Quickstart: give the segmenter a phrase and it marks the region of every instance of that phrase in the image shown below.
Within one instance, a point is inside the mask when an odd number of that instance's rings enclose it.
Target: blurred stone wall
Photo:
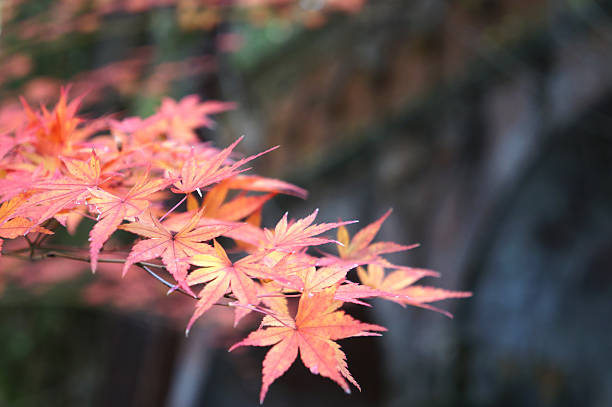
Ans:
[[[381,398],[388,406],[431,405],[612,405],[611,332],[607,325],[612,308],[612,159],[612,8],[609,2],[586,1],[390,1],[371,2],[359,16],[333,23],[321,31],[305,33],[249,72],[227,72],[225,88],[235,91],[238,78],[242,109],[231,122],[235,133],[248,134],[253,151],[278,143],[283,147],[267,160],[269,173],[291,179],[312,192],[307,202],[281,201],[283,209],[298,217],[319,206],[322,220],[358,218],[365,225],[393,206],[394,212],[381,231],[380,239],[423,244],[420,248],[393,260],[440,271],[443,279],[433,282],[446,288],[474,291],[474,298],[443,304],[457,315],[453,321],[427,311],[400,308],[394,304],[377,303],[371,318],[391,328],[381,340]],[[349,353],[349,368],[360,358]]]

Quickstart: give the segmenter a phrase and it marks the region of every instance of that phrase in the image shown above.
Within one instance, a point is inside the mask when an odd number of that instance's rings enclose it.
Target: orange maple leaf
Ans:
[[[228,224],[209,224],[205,226],[197,227],[203,212],[199,210],[178,232],[173,232],[167,228],[148,210],[137,222],[121,225],[117,228],[149,238],[134,244],[123,268],[123,275],[125,275],[132,264],[142,261],[160,257],[167,269],[175,279],[180,287],[195,297],[186,280],[191,257],[203,254],[209,254],[213,252],[213,248],[204,242],[219,236],[236,227]]]
[[[176,193],[183,193],[188,194],[194,191],[198,191],[201,196],[201,189],[243,172],[251,168],[240,168],[245,164],[258,157],[277,148],[277,146],[260,153],[242,159],[231,164],[227,164],[230,155],[235,147],[245,136],[242,136],[229,146],[212,156],[198,161],[193,149],[190,155],[184,162],[181,168],[179,176],[179,180],[175,182],[172,191]]]
[[[338,229],[337,238],[340,243],[338,246],[339,257],[324,253],[325,257],[321,258],[316,265],[345,264],[354,264],[359,265],[375,263],[387,267],[394,267],[401,268],[401,266],[396,266],[379,256],[382,254],[392,253],[411,249],[419,246],[418,244],[408,245],[402,245],[392,242],[381,242],[371,243],[383,223],[391,213],[390,208],[383,216],[376,221],[368,225],[355,234],[351,240],[346,228],[342,226]]]
[[[320,291],[333,286],[337,287],[335,294],[335,299],[344,302],[349,302],[361,305],[371,306],[359,299],[386,296],[384,295],[393,296],[393,293],[387,293],[371,287],[355,283],[346,279],[347,272],[357,266],[354,264],[336,264],[329,266],[316,268],[314,264],[317,260],[303,253],[290,253],[273,265],[272,268],[275,272],[281,274],[280,278],[276,277],[276,281],[282,283],[280,291],[288,289],[302,292],[306,291],[311,293]],[[268,256],[267,260],[271,260]]]
[[[230,351],[240,346],[273,346],[268,352],[263,362],[263,375],[260,402],[262,404],[270,385],[279,377],[284,374],[296,359],[299,351],[302,362],[312,373],[327,377],[339,384],[349,394],[350,390],[345,378],[358,387],[358,385],[347,370],[346,357],[335,340],[357,336],[376,336],[381,335],[373,331],[386,331],[386,328],[372,324],[363,323],[338,310],[342,303],[334,300],[334,287],[315,293],[304,293],[300,298],[296,319],[284,313],[272,318],[266,316],[262,323],[262,327],[231,347]]]
[[[30,220],[21,216],[14,216],[16,210],[22,203],[24,199],[23,196],[19,196],[3,203],[0,207],[0,237],[5,238],[13,239],[19,236],[27,234],[29,232],[36,232],[48,234],[52,234],[52,232],[42,227],[38,226]],[[0,249],[1,249],[3,240],[0,238]]]
[[[313,293],[339,284],[345,281],[347,273],[357,265],[353,264],[345,265],[344,264],[318,268],[313,265],[316,259],[301,251],[287,254],[279,260],[275,261],[281,253],[277,252],[267,256],[266,260],[271,266],[273,270],[285,277],[284,285],[286,288],[302,292],[307,291]]]
[[[287,195],[292,195],[304,199],[308,196],[308,192],[304,189],[281,180],[252,175],[241,175],[230,178],[226,182],[227,187],[231,189],[239,189],[251,191],[270,192],[281,193]]]
[[[261,256],[249,255],[232,263],[221,245],[215,240],[213,253],[194,256],[191,260],[192,264],[200,267],[189,274],[187,281],[189,285],[207,283],[199,294],[200,299],[196,305],[196,309],[188,324],[187,333],[195,321],[208,310],[231,289],[239,304],[245,306],[253,306],[259,303],[257,295],[258,289],[256,283],[250,278],[272,279],[276,278],[271,269],[261,262]],[[238,311],[235,323],[245,314]]]
[[[38,167],[34,172],[19,170],[8,173],[4,178],[0,179],[0,200],[5,201],[9,200],[31,189],[41,178],[42,167]]]
[[[93,150],[88,161],[84,161],[74,158],[62,158],[69,175],[56,179],[38,181],[35,185],[36,189],[41,190],[32,195],[20,209],[21,214],[36,213],[36,223],[40,223],[65,209],[70,209],[80,204],[85,203],[85,199],[90,195],[89,188],[96,188],[100,183],[100,161]]]
[[[284,214],[277,224],[274,230],[264,229],[262,239],[263,239],[262,246],[265,250],[293,251],[303,247],[320,245],[331,242],[335,242],[335,240],[316,236],[328,230],[352,223],[357,221],[349,221],[333,223],[312,224],[318,213],[318,208],[313,213],[305,218],[296,221],[288,222],[287,218],[288,214]]]
[[[449,312],[427,304],[429,303],[452,298],[464,298],[473,296],[471,292],[452,291],[428,286],[412,285],[417,281],[424,277],[429,276],[437,277],[439,274],[430,270],[413,268],[403,268],[394,271],[385,276],[385,272],[383,267],[377,264],[370,264],[366,270],[362,267],[358,267],[357,272],[360,280],[363,284],[381,291],[384,293],[381,297],[401,304],[402,306],[411,305],[436,311],[449,317],[453,317]]]
[[[85,123],[82,119],[77,116],[77,111],[82,101],[83,95],[68,102],[69,88],[62,88],[59,100],[54,109],[50,112],[42,105],[40,113],[33,111],[23,97],[21,100],[28,120],[25,131],[33,135],[32,142],[39,156],[38,158],[30,157],[42,163],[48,170],[52,171],[56,169],[60,163],[58,158],[62,155],[70,156],[78,148],[80,143],[103,125],[103,121],[97,120],[90,120]]]
[[[214,122],[208,117],[209,115],[223,112],[235,108],[236,104],[232,102],[209,101],[201,102],[197,95],[189,95],[177,102],[169,98],[164,98],[156,114],[147,120],[148,124],[153,126],[156,131],[166,134],[168,138],[188,143],[193,143],[198,141],[197,136],[193,130],[203,126],[210,128],[214,127]]]
[[[136,217],[140,215],[149,207],[150,203],[149,197],[154,193],[168,186],[171,181],[164,179],[158,179],[148,180],[148,171],[142,179],[131,188],[124,196],[120,197],[101,189],[88,189],[91,195],[88,199],[88,205],[93,208],[93,212],[97,212],[99,221],[94,226],[90,232],[89,238],[90,242],[90,257],[92,272],[96,271],[98,254],[104,243],[117,228],[124,219]]]
[[[244,192],[239,194],[228,201],[226,201],[230,188],[228,182],[231,178],[221,182],[210,189],[205,196],[202,205],[204,208],[204,216],[229,221],[236,221],[246,218],[258,210],[269,200],[275,196],[275,193],[253,196],[246,196]],[[196,199],[191,193],[188,197],[188,208],[198,205]]]

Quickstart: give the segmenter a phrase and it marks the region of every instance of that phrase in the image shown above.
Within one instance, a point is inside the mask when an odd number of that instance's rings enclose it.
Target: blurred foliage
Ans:
[[[88,93],[85,103],[97,104],[102,111],[110,111],[109,100],[138,114],[149,113],[162,96],[180,96],[208,75],[212,77],[218,68],[217,56],[236,51],[233,61],[239,66],[251,67],[302,29],[320,27],[329,16],[338,13],[354,13],[361,8],[364,0],[267,1],[236,0],[232,1],[152,0],[106,1],[87,0],[37,1],[8,0],[1,3],[0,72],[0,108],[14,102],[18,94],[33,102],[50,103],[61,84],[73,83],[76,93]]]

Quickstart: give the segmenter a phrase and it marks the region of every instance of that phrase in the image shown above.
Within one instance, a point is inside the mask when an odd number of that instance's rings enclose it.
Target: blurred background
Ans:
[[[296,218],[320,207],[319,221],[359,219],[362,226],[380,217],[390,206],[395,210],[382,228],[378,239],[422,244],[418,249],[390,258],[397,263],[439,270],[443,278],[430,283],[449,289],[474,291],[474,298],[448,301],[440,305],[454,313],[454,321],[434,312],[376,301],[372,309],[348,308],[352,316],[389,327],[383,338],[356,338],[342,341],[351,371],[364,390],[347,396],[333,382],[311,374],[298,362],[271,387],[265,406],[612,406],[612,397],[612,119],[612,2],[607,0],[224,0],[0,0],[0,130],[23,94],[31,104],[56,102],[60,85],[71,83],[73,96],[85,93],[84,114],[90,117],[115,113],[123,115],[149,115],[165,96],[179,98],[187,94],[239,103],[235,111],[218,116],[217,129],[201,131],[201,137],[223,147],[245,133],[239,152],[250,155],[278,143],[282,148],[257,160],[254,166],[258,174],[285,179],[311,191],[308,200],[280,197],[264,209],[264,225],[272,226],[285,210]],[[0,258],[0,396],[0,406],[256,406],[265,349],[244,349],[229,354],[225,350],[257,322],[253,320],[231,330],[222,311],[184,338],[183,331],[191,307],[165,297],[163,287],[145,299],[139,284],[92,288],[103,276],[67,272],[39,263],[17,269],[5,258]],[[5,276],[19,274],[16,283]]]

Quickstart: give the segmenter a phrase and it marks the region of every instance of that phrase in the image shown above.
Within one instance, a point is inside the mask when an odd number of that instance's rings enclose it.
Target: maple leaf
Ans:
[[[133,218],[139,216],[149,207],[150,203],[149,197],[154,193],[168,186],[171,181],[164,179],[158,179],[148,180],[148,171],[142,179],[121,197],[115,195],[102,189],[88,189],[91,196],[88,199],[88,204],[98,215],[99,220],[94,226],[90,232],[89,236],[90,244],[90,257],[92,272],[96,270],[98,254],[104,243],[122,222],[125,218]]]
[[[339,309],[345,302],[367,305],[362,299],[376,297],[444,312],[428,304],[444,299],[466,297],[472,294],[414,284],[422,277],[438,275],[432,271],[392,265],[382,255],[412,248],[391,242],[372,242],[391,210],[360,231],[351,239],[345,227],[349,222],[314,224],[317,211],[302,219],[289,220],[286,213],[271,230],[260,228],[263,204],[279,193],[305,198],[308,193],[303,189],[280,180],[243,174],[249,162],[272,149],[239,160],[231,157],[242,137],[223,150],[198,141],[194,129],[214,124],[208,116],[234,106],[223,102],[201,102],[195,95],[176,101],[165,98],[156,114],[148,118],[129,118],[120,122],[104,119],[90,120],[78,117],[77,111],[82,98],[68,100],[68,89],[63,89],[55,108],[34,110],[24,102],[20,112],[0,110],[0,254],[5,238],[14,238],[31,232],[52,233],[38,225],[52,217],[72,231],[83,216],[84,202],[89,213],[99,214],[89,236],[91,269],[95,272],[101,248],[117,228],[139,236],[123,263],[123,275],[133,264],[158,257],[176,281],[175,287],[194,296],[195,285],[200,294],[186,331],[223,296],[235,310],[234,324],[250,311],[264,313],[261,327],[229,350],[242,346],[271,346],[264,360],[260,402],[264,399],[271,384],[293,364],[298,355],[311,372],[332,379],[348,392],[350,383],[359,386],[349,372],[346,357],[336,340],[354,336],[377,335],[384,327],[358,322]],[[43,236],[39,236],[25,249],[8,242],[4,249],[16,254],[31,250],[34,260],[52,249],[62,262],[45,262],[35,274],[51,281],[69,277],[76,268],[65,267],[63,262],[82,257],[64,252],[57,246],[46,246]],[[120,303],[134,305],[140,295],[152,298],[147,286],[158,283],[143,273],[136,273],[131,277],[146,278],[136,289],[120,290]],[[171,185],[174,192],[186,195],[160,219],[155,210],[162,207],[169,194],[161,191]],[[314,257],[310,248],[330,242],[338,243],[338,256]],[[219,236],[234,240],[228,252],[214,239]],[[354,267],[362,284],[347,280],[347,273]],[[289,297],[300,297],[296,314],[290,311]],[[337,241],[320,235],[337,227]],[[329,4],[354,4],[362,0],[329,0]],[[173,212],[186,200],[187,212]],[[170,311],[176,315],[185,310],[173,306]],[[24,280],[34,281],[30,272]],[[227,253],[245,255],[240,259]],[[385,268],[394,270],[385,275]]]
[[[236,196],[224,203],[230,189],[228,183],[231,178],[221,182],[212,188],[206,193],[202,205],[204,208],[204,216],[229,221],[236,221],[246,218],[259,209],[276,194],[272,193],[264,195],[252,196],[247,196],[243,193]],[[197,202],[191,193],[188,197],[188,208],[195,206],[197,209]]]
[[[383,292],[381,297],[401,304],[402,306],[411,305],[436,311],[452,318],[452,314],[439,308],[428,305],[428,303],[453,298],[464,298],[473,296],[471,292],[452,291],[428,286],[412,285],[417,281],[424,277],[429,276],[437,277],[439,274],[430,270],[412,268],[414,269],[406,268],[396,270],[385,276],[385,272],[382,266],[375,264],[370,264],[366,270],[362,267],[358,267],[357,272],[360,280],[363,284],[379,290]]]
[[[195,321],[209,309],[230,290],[238,300],[238,304],[246,306],[253,306],[259,303],[257,295],[258,289],[256,284],[251,278],[273,279],[277,278],[270,268],[261,263],[261,256],[250,255],[234,262],[230,260],[222,246],[215,239],[214,244],[214,253],[194,256],[191,260],[192,265],[202,267],[191,272],[187,278],[188,285],[207,283],[199,294],[200,299],[196,305],[196,309],[188,324],[187,333]],[[238,312],[235,321],[237,323],[243,313]]]
[[[36,224],[27,218],[19,216],[14,216],[16,210],[22,203],[24,199],[23,196],[19,196],[3,203],[0,207],[0,238],[6,238],[13,239],[19,236],[24,235],[31,231],[48,234],[52,234],[52,232],[42,227],[36,226]],[[2,243],[2,239],[0,239],[0,250]]]
[[[252,191],[269,192],[281,193],[287,195],[292,195],[304,199],[308,196],[308,192],[304,189],[281,180],[252,175],[240,175],[231,178],[226,181],[227,187],[231,189],[239,189]]]
[[[297,314],[295,320],[285,313],[276,318],[264,318],[261,328],[253,332],[244,339],[231,347],[230,351],[241,346],[272,346],[263,362],[263,375],[260,402],[262,404],[270,385],[279,377],[285,373],[295,360],[299,352],[302,362],[311,372],[332,379],[349,394],[350,390],[345,378],[356,385],[347,368],[346,357],[335,340],[357,336],[374,336],[381,335],[372,331],[386,331],[384,327],[372,324],[363,323],[338,310],[342,303],[334,300],[334,287],[315,293],[304,293],[300,298]]]
[[[245,137],[242,136],[229,146],[211,157],[208,157],[204,160],[197,160],[196,155],[193,150],[181,168],[179,180],[174,183],[173,192],[186,194],[197,191],[201,194],[200,190],[208,186],[234,176],[242,172],[249,170],[249,168],[240,168],[245,164],[252,160],[279,147],[277,146],[269,149],[263,152],[247,157],[228,165],[224,165],[235,147]]]
[[[335,265],[317,268],[313,265],[316,259],[302,252],[294,252],[284,255],[280,260],[275,261],[281,253],[279,252],[274,252],[266,257],[265,261],[276,271],[284,276],[285,280],[284,284],[286,288],[302,292],[317,292],[329,287],[337,285],[345,281],[346,275],[352,268],[357,266],[353,264],[347,265]]]
[[[284,277],[283,284],[281,288],[303,292],[317,292],[336,285],[335,299],[344,302],[349,302],[370,307],[370,305],[359,299],[376,297],[388,295],[393,296],[394,294],[381,291],[368,286],[351,282],[346,279],[347,272],[357,266],[354,264],[335,264],[330,266],[317,268],[313,265],[317,260],[303,253],[292,253],[287,255],[279,261],[274,264],[272,268],[277,272],[281,269]],[[265,260],[270,260],[269,255]]]
[[[150,117],[148,122],[153,124],[155,130],[165,134],[170,138],[188,143],[193,143],[198,141],[197,136],[193,130],[203,126],[210,128],[214,127],[214,122],[207,116],[236,108],[236,104],[232,102],[226,102],[212,101],[200,102],[198,95],[189,95],[177,102],[169,98],[164,98],[160,107],[155,115]]]
[[[48,111],[43,105],[40,113],[34,112],[23,98],[20,98],[28,119],[26,130],[31,132],[34,136],[34,145],[37,151],[44,159],[45,166],[54,170],[59,163],[58,156],[63,155],[71,155],[77,143],[85,139],[100,127],[100,121],[90,120],[86,125],[82,126],[83,120],[75,115],[82,101],[83,95],[68,102],[69,87],[61,89],[60,97],[53,111]]]
[[[408,250],[419,246],[418,244],[408,245],[402,245],[392,242],[383,242],[371,243],[383,223],[391,213],[390,208],[383,216],[376,221],[368,225],[355,234],[351,241],[347,229],[343,226],[339,227],[337,234],[337,238],[340,243],[338,246],[339,257],[325,253],[323,258],[318,261],[316,265],[345,264],[354,264],[358,265],[369,264],[378,264],[387,267],[395,267],[400,268],[403,266],[396,266],[379,256],[385,254]]]
[[[370,307],[370,304],[360,301],[360,299],[378,297],[383,296],[388,294],[368,286],[356,283],[347,280],[340,285],[339,285],[334,298],[343,302],[347,302]]]
[[[100,161],[94,151],[92,151],[90,158],[87,162],[73,158],[62,158],[68,172],[67,176],[56,179],[38,181],[35,185],[36,189],[43,190],[33,194],[28,200],[20,209],[21,214],[33,213],[36,212],[36,223],[40,223],[65,209],[70,209],[83,203],[90,194],[89,189],[97,187],[100,183]],[[37,207],[42,208],[42,211],[35,211]]]
[[[252,196],[239,195],[228,201],[216,208],[208,207],[204,201],[205,213],[207,217],[229,221],[237,221],[248,217],[257,211],[259,211],[265,203],[276,195],[272,192],[271,194]]]
[[[264,229],[262,247],[267,250],[292,251],[303,247],[320,245],[331,242],[335,242],[335,240],[321,237],[314,237],[328,230],[347,224],[355,223],[357,221],[349,221],[334,223],[326,223],[311,225],[319,212],[317,208],[313,213],[305,218],[290,222],[287,221],[288,213],[284,214],[277,224],[274,230]]]
[[[186,281],[187,273],[191,257],[203,254],[209,254],[214,251],[211,246],[202,242],[210,240],[234,228],[234,225],[220,224],[209,224],[205,226],[197,227],[203,211],[198,212],[176,233],[167,228],[148,210],[143,217],[139,218],[138,222],[121,225],[117,228],[149,238],[135,243],[123,267],[123,275],[125,275],[132,264],[142,261],[160,257],[167,269],[177,282],[179,286],[196,298]]]
[[[11,172],[4,178],[0,179],[0,200],[4,201],[9,200],[31,189],[41,178],[40,176],[41,168],[39,167],[32,172],[20,170]]]
[[[210,189],[206,194],[203,201],[202,206],[205,207],[204,216],[229,221],[237,221],[248,217],[259,211],[264,204],[278,193],[281,193],[298,196],[304,198],[306,195],[306,191],[291,184],[278,180],[255,176],[233,176],[222,181]],[[189,194],[187,204],[188,210],[198,209],[199,205],[193,194]],[[243,191],[227,201],[226,200],[231,189],[239,189]],[[271,192],[264,195],[246,195],[246,191]]]
[[[19,145],[22,140],[19,140],[15,137],[9,137],[8,135],[2,134],[0,132],[0,160],[10,151],[16,146]]]

